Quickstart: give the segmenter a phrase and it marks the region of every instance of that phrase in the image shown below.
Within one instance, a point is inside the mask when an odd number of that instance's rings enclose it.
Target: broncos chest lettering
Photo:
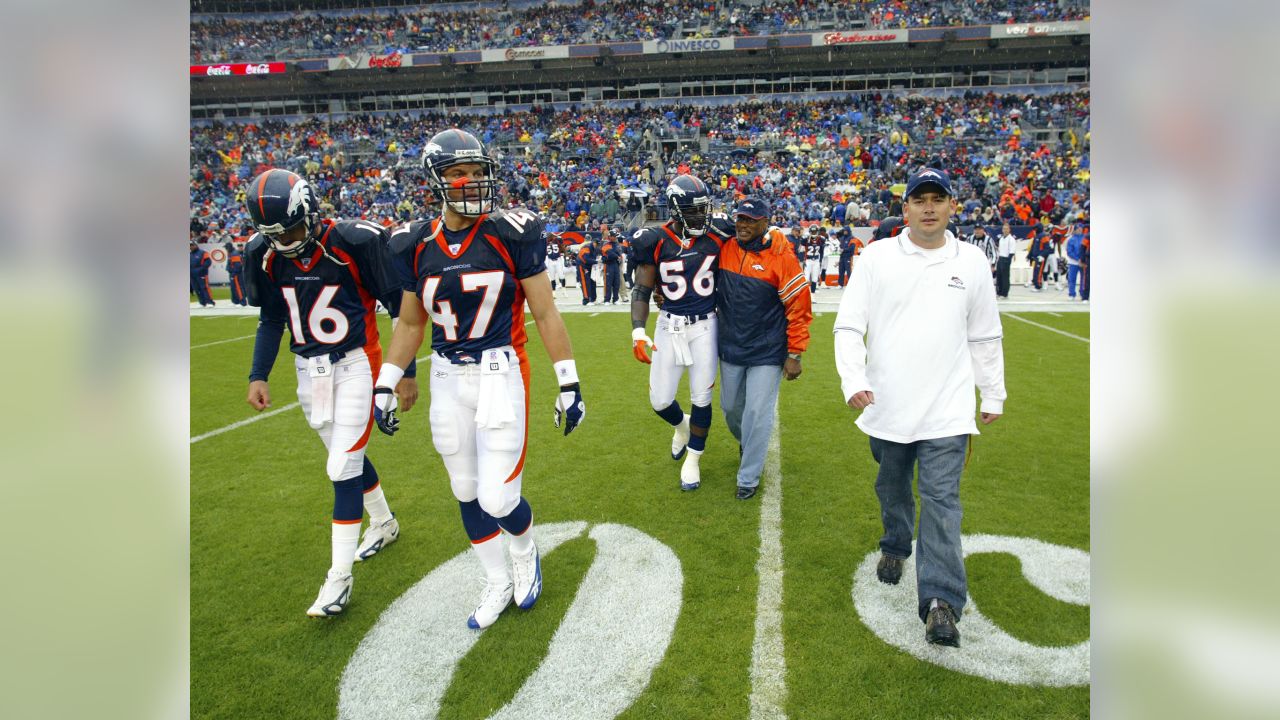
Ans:
[[[371,318],[374,311],[373,299],[361,289],[350,269],[327,259],[318,248],[311,256],[296,258],[273,257],[270,264],[270,273],[273,284],[278,288],[288,312],[289,325],[292,338],[291,349],[296,353],[308,356],[323,351],[345,350],[364,345],[376,339],[376,327]]]

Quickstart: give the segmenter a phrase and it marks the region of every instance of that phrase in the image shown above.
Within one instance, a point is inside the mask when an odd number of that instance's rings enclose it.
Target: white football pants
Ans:
[[[332,388],[333,418],[316,429],[328,452],[326,469],[329,479],[336,482],[362,475],[365,450],[373,426],[372,405],[372,393],[374,381],[370,360],[363,349],[355,349],[332,366]],[[314,403],[319,400],[314,393],[313,382],[305,359],[294,355],[297,380],[297,394],[304,416],[310,420]],[[380,356],[377,360],[380,368]]]
[[[554,289],[559,281],[565,278],[566,273],[564,264],[562,259],[546,259],[546,268],[548,276],[552,284]]]
[[[688,366],[691,403],[695,405],[710,405],[718,366],[717,345],[717,319],[714,314],[703,320],[690,323],[686,317],[659,312],[654,337],[654,343],[650,373],[650,401],[654,410],[663,410],[674,401],[683,372]],[[692,364],[686,366],[679,363],[677,343],[688,346],[688,358]]]
[[[529,371],[528,361],[522,348],[518,353],[510,346],[502,347],[509,359],[509,367],[501,376],[509,409],[511,419],[502,423],[500,427],[478,427],[477,410],[481,397],[482,369],[480,364],[455,365],[434,352],[431,357],[430,403],[429,418],[434,446],[441,456],[449,476],[453,494],[460,502],[478,500],[482,510],[496,518],[506,517],[519,504],[527,438]]]
[[[823,278],[821,263],[819,259],[806,259],[804,265],[805,275],[807,282],[822,284]]]

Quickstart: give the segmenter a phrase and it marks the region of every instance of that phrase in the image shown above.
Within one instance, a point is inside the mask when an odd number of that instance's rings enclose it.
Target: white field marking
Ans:
[[[261,413],[225,426],[191,438],[190,443],[192,445],[204,440],[224,433],[271,417],[298,407],[300,403],[296,401],[279,408],[266,412]]]
[[[633,528],[611,524],[596,525],[588,534],[597,544],[597,554],[553,638],[541,664],[508,704],[496,712],[491,718],[553,717],[563,720],[606,720],[624,712],[647,686],[653,669],[661,662],[672,636],[682,602],[682,573],[679,561],[668,547]],[[343,673],[339,687],[338,717],[344,720],[393,717],[436,718],[460,661],[473,647],[483,632],[467,629],[465,621],[478,597],[478,569],[470,551],[464,551],[431,572],[388,606],[359,645]],[[534,527],[539,550],[544,556],[565,541],[581,536],[588,526],[583,522],[563,522]],[[546,588],[559,593],[553,578]],[[507,614],[523,611],[509,606]]]
[[[1083,342],[1089,345],[1090,339],[1086,338],[1063,331],[1059,329],[1029,320],[1021,317],[1013,313],[1006,312],[1004,315],[1028,324]]]
[[[889,586],[877,580],[876,569],[880,554],[878,550],[868,554],[855,573],[852,594],[857,613],[870,630],[887,643],[919,659],[963,673],[1010,684],[1059,687],[1085,685],[1090,683],[1090,640],[1064,647],[1036,646],[1013,637],[982,614],[969,596],[959,626],[962,636],[960,649],[933,646],[924,641],[924,626],[917,613],[915,560],[906,561],[899,584]],[[1020,559],[1023,576],[1041,592],[1067,603],[1088,606],[1090,586],[1090,556],[1083,551],[1028,538],[986,535],[963,535],[962,542],[963,554],[1008,553]]]
[[[299,402],[297,401],[271,411],[261,413],[225,426],[191,438],[189,444],[193,445],[196,443],[221,434],[285,412],[299,406]],[[424,363],[429,357],[429,355],[421,358],[417,358],[417,363]]]
[[[773,431],[770,438],[761,485],[760,552],[756,567],[758,578],[757,609],[750,673],[752,689],[749,699],[751,720],[784,719],[787,695],[784,641],[782,634],[782,609],[783,565],[781,534],[781,512],[782,478],[780,466],[780,431],[777,408],[775,403]]]
[[[601,312],[594,312],[589,315],[589,317],[595,317],[601,314]]]
[[[526,327],[527,326],[530,325],[534,323],[534,320],[530,319],[532,320],[529,320],[524,323]]]
[[[1047,312],[1046,310],[1047,314],[1057,317],[1062,317],[1064,316],[1060,313],[1048,311]]]
[[[190,346],[190,349],[195,349],[232,342],[255,337],[255,334],[252,334],[244,336],[201,344]]]

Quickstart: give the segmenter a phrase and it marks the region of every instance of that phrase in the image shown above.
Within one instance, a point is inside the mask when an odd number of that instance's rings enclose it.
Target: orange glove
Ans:
[[[633,353],[637,360],[646,364],[651,364],[653,342],[646,334],[644,328],[634,328],[632,333],[633,341]]]

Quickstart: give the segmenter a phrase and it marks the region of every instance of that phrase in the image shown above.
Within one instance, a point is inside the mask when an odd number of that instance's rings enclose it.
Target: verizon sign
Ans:
[[[271,62],[267,63],[228,63],[208,65],[190,65],[190,76],[196,77],[242,75],[258,75],[282,73],[286,72],[286,64],[282,62]]]
[[[1078,22],[1061,22],[1027,23],[992,26],[992,39],[1015,37],[1031,37],[1067,34],[1090,34],[1089,21],[1080,21]]]

